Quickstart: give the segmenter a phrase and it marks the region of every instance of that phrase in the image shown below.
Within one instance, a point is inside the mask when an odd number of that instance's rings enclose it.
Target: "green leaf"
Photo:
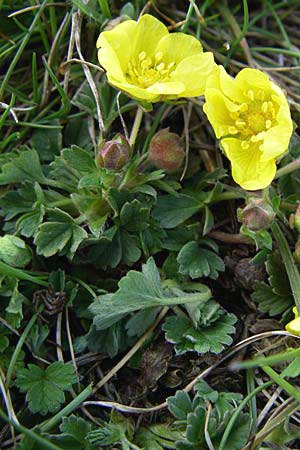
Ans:
[[[62,157],[66,164],[73,169],[77,171],[82,175],[91,173],[96,171],[97,167],[94,159],[91,153],[75,145],[73,145],[70,149],[66,149],[62,150]]]
[[[2,172],[0,175],[0,185],[3,185],[15,183],[20,183],[26,181],[36,181],[40,183],[44,183],[46,179],[43,173],[38,154],[35,150],[22,150],[19,156],[15,157],[12,161],[7,163],[2,166]]]
[[[62,138],[61,127],[58,119],[54,119],[48,124],[57,127],[55,128],[39,128],[34,130],[32,137],[32,144],[33,148],[37,151],[42,161],[52,161],[54,158],[54,156],[59,154],[62,147]]]
[[[153,258],[149,258],[146,264],[142,265],[142,272],[138,272],[134,270],[129,271],[126,276],[121,279],[118,291],[114,294],[110,294],[99,297],[90,307],[91,312],[95,315],[94,324],[98,330],[106,329],[121,318],[130,313],[149,308],[175,305],[195,302],[198,303],[210,298],[210,291],[206,286],[202,286],[202,291],[194,293],[183,293],[183,295],[168,297],[164,292],[160,280],[159,274]]]
[[[17,229],[20,233],[21,234],[26,237],[30,237],[34,236],[39,226],[42,222],[44,217],[45,211],[45,209],[43,205],[37,205],[37,207],[35,211],[29,212],[21,216],[17,223],[16,222]]]
[[[108,216],[108,214],[111,210],[106,200],[99,195],[97,196],[76,194],[72,194],[71,197],[74,203],[80,212],[85,218],[89,225],[91,232],[97,237],[99,237],[100,233],[104,226]]]
[[[157,204],[153,211],[153,217],[159,221],[162,227],[167,228],[173,228],[182,223],[193,215],[200,210],[203,204],[201,203],[193,197],[186,195],[182,194],[178,194],[178,196],[167,195],[159,197]]]
[[[26,245],[24,241],[16,236],[7,234],[0,238],[0,260],[4,261],[5,263],[10,265],[16,267],[22,268],[28,265],[31,260],[31,254],[29,249]]]
[[[62,434],[55,436],[54,442],[66,449],[79,450],[86,450],[91,447],[89,447],[86,439],[87,434],[91,431],[91,424],[85,420],[80,417],[74,415],[63,418],[62,423],[59,428]]]
[[[121,261],[128,265],[131,265],[139,259],[141,255],[141,251],[139,247],[139,238],[130,234],[125,230],[118,229],[115,225],[101,235],[96,245],[90,250],[89,257],[95,264],[98,268],[105,269],[109,266],[115,268]]]
[[[20,369],[17,373],[16,385],[20,390],[21,392],[26,393],[26,400],[32,413],[39,413],[43,415],[47,414],[49,412],[54,412],[58,410],[61,404],[65,402],[65,398],[64,391],[69,390],[76,379],[73,366],[70,364],[65,364],[61,362],[54,362],[45,370],[33,364],[29,364],[27,368]]]
[[[293,305],[294,305],[294,301],[292,295],[286,296],[282,296],[274,293],[273,289],[270,286],[263,282],[259,282],[256,286],[254,291],[251,297],[258,305],[259,310],[263,312],[267,313],[272,317],[281,314]]]
[[[69,214],[58,209],[49,209],[48,211],[49,221],[40,225],[39,229],[34,241],[37,247],[37,253],[47,257],[52,256],[59,252],[64,255],[65,253],[70,258],[72,258],[77,250],[78,247],[85,238],[87,238],[87,234],[85,230],[77,224]]]
[[[179,271],[181,274],[188,275],[193,279],[204,277],[209,277],[213,279],[218,279],[218,272],[226,270],[224,263],[220,257],[210,250],[204,249],[198,246],[197,242],[192,241],[184,245],[180,251],[177,257],[177,261],[179,264]]]
[[[123,206],[120,212],[120,220],[121,224],[127,231],[132,232],[136,232],[144,230],[149,227],[149,223],[150,209],[139,201],[136,199],[131,202],[126,202]]]
[[[183,434],[176,430],[177,429],[172,429],[169,425],[165,424],[156,424],[146,427],[141,427],[138,432],[135,438],[135,442],[145,450],[155,450],[172,449],[176,449],[176,441],[183,438]]]
[[[258,282],[252,295],[252,299],[257,303],[259,308],[262,312],[266,312],[271,316],[275,316],[281,314],[294,304],[293,296],[290,289],[290,285],[285,268],[279,253],[276,251],[268,255],[267,260],[265,264],[268,275],[269,285],[263,282]]]
[[[168,407],[170,411],[177,419],[181,421],[185,421],[187,418],[188,414],[192,412],[193,411],[193,407],[192,402],[189,395],[184,391],[182,391],[178,390],[175,395],[176,396],[169,397],[167,400]]]
[[[6,318],[8,322],[9,323],[16,328],[19,328],[21,321],[23,317],[22,306],[23,308],[23,303],[26,299],[26,298],[23,294],[19,292],[18,287],[18,282],[15,282],[15,285],[13,289],[9,303],[5,310],[7,314]]]
[[[233,342],[231,336],[235,331],[234,325],[237,319],[233,314],[229,314],[221,309],[222,313],[217,320],[210,322],[205,326],[198,325],[197,329],[190,320],[184,316],[178,316],[176,315],[168,317],[163,325],[163,329],[165,332],[166,340],[174,344],[176,353],[181,354],[192,351],[202,354],[209,352],[217,354],[223,350],[225,345],[229,345]]]

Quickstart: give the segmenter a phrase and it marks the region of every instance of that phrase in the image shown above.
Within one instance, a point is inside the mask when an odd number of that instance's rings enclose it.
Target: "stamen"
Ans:
[[[233,126],[229,126],[228,130],[230,134],[237,134],[238,132],[238,130]]]
[[[262,112],[265,114],[268,110],[268,102],[263,102],[261,108]]]
[[[242,141],[241,144],[242,149],[246,150],[247,149],[251,146],[250,145],[248,141]]]
[[[253,90],[249,90],[247,93],[247,94],[251,101],[254,101],[254,94]]]
[[[267,119],[265,123],[266,129],[269,129],[271,127],[272,123],[272,121],[268,119],[268,121]]]
[[[163,57],[163,53],[161,52],[157,52],[155,55],[155,59],[158,63]]]
[[[156,70],[160,72],[165,68],[165,64],[163,62],[159,64],[156,68]]]
[[[143,51],[139,53],[139,57],[138,55],[140,61],[143,61],[146,57],[146,53],[147,52]]]

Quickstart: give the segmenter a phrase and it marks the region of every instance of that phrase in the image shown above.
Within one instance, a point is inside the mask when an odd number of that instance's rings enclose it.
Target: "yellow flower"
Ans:
[[[146,14],[137,22],[128,19],[111,30],[102,32],[97,40],[98,58],[101,65],[106,71],[108,80],[112,85],[127,93],[138,100],[153,102],[184,97],[194,97],[204,94],[207,79],[216,68],[212,53],[208,52],[204,53],[200,42],[195,38],[182,33],[175,33],[169,34],[167,27],[154,17]]]
[[[293,312],[295,316],[295,318],[286,325],[286,330],[292,334],[299,336],[300,336],[300,318],[296,307],[294,307],[293,310]]]
[[[259,70],[247,68],[240,71],[234,80],[228,75],[223,67],[219,66],[213,75],[208,81],[205,94],[206,102],[204,106],[204,110],[215,131],[216,136],[221,139],[221,144],[226,155],[231,162],[232,168],[232,175],[235,181],[246,190],[253,190],[262,189],[270,184],[276,173],[276,159],[286,152],[288,147],[293,128],[289,107],[285,96],[281,89],[270,80],[268,76]]]

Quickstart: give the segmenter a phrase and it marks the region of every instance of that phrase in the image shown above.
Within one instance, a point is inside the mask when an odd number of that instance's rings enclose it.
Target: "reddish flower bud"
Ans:
[[[122,135],[119,133],[111,140],[107,141],[100,145],[97,158],[99,166],[111,170],[118,170],[122,168],[127,162],[129,158],[130,154],[130,146],[128,140]]]
[[[161,130],[155,134],[151,140],[150,144],[149,153],[149,158],[154,166],[160,169],[164,169],[167,173],[171,173],[178,172],[182,166],[185,156],[184,149],[180,137],[175,133],[170,132],[168,128]]]
[[[256,231],[262,230],[268,228],[272,223],[275,217],[275,213],[270,205],[264,200],[260,198],[256,198],[252,197],[249,201],[249,204],[242,210],[240,214],[240,218],[242,222],[249,230]]]

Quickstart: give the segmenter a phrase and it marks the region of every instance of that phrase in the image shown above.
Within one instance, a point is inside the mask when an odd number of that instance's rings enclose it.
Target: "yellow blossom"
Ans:
[[[207,79],[216,68],[212,53],[208,52],[204,53],[200,42],[194,37],[178,32],[169,34],[167,27],[154,17],[146,14],[138,21],[128,20],[118,25],[111,30],[102,32],[97,40],[98,58],[101,66],[106,70],[108,81],[113,85],[136,99],[149,102],[154,102],[185,97],[194,97],[204,94]]]
[[[232,175],[235,181],[245,189],[250,190],[262,189],[270,184],[276,173],[276,159],[286,152],[288,147],[293,128],[289,107],[285,96],[281,89],[269,79],[267,75],[256,69],[247,68],[240,71],[234,80],[228,75],[223,67],[219,66],[207,83],[207,88],[205,94],[206,102],[204,106],[204,110],[215,131],[217,138],[221,139],[221,145],[232,166]]]
[[[292,334],[299,336],[300,336],[300,318],[296,307],[294,307],[293,310],[293,312],[295,316],[295,318],[286,325],[286,330]]]

